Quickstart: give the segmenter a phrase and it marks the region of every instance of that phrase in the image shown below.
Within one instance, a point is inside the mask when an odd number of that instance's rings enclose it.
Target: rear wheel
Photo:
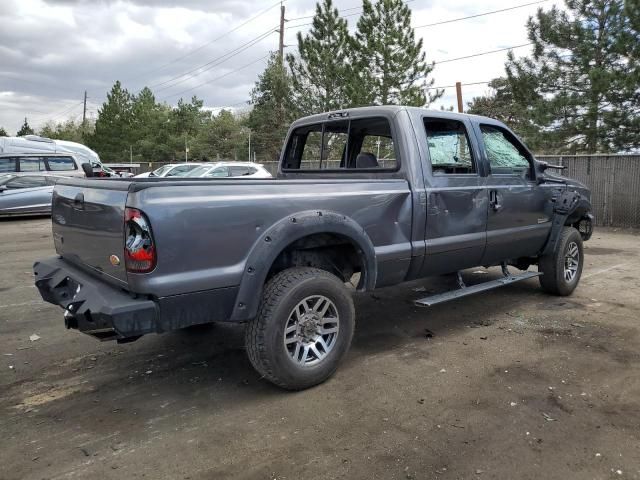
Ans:
[[[276,275],[266,284],[258,314],[247,326],[245,338],[249,359],[258,372],[273,383],[285,389],[296,390],[307,388],[322,382],[332,375],[350,345],[355,325],[355,313],[352,299],[343,282],[329,272],[315,268],[297,267],[288,269]]]
[[[538,278],[543,290],[556,295],[565,296],[569,295],[574,291],[578,284],[581,276],[584,260],[583,246],[582,239],[579,232],[574,227],[563,227],[558,243],[554,252],[539,258],[538,270],[544,274]]]

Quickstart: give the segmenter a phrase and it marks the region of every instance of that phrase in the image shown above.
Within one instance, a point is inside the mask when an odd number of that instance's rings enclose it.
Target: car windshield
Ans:
[[[0,186],[5,185],[10,179],[14,178],[14,176],[8,175],[4,175],[0,176]]]
[[[172,168],[172,166],[166,165],[157,169],[150,173],[154,176],[161,176],[165,173],[170,169]]]
[[[205,166],[200,166],[190,171],[185,175],[183,176],[188,177],[199,177],[209,172],[209,170],[213,168],[212,166],[208,165],[203,165]]]

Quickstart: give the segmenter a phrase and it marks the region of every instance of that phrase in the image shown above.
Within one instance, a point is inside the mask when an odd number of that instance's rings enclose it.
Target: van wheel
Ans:
[[[332,375],[350,346],[355,326],[355,312],[352,298],[343,282],[329,272],[316,268],[296,267],[279,272],[266,284],[257,316],[247,324],[245,339],[248,356],[255,369],[269,381],[285,389],[300,390],[319,384]]]
[[[572,227],[563,227],[556,249],[550,254],[540,257],[538,265],[538,271],[544,274],[538,278],[542,287],[546,292],[562,296],[568,296],[574,291],[578,284],[581,276],[584,261],[583,244],[582,239],[578,231]]]

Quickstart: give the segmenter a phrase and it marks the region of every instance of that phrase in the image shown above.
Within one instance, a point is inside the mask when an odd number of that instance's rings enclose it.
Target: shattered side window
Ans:
[[[424,118],[424,122],[429,151],[429,155],[434,175],[449,174],[475,174],[476,172],[470,145],[465,126],[462,122],[455,120],[428,118]]]
[[[492,126],[482,125],[481,129],[487,155],[491,168],[492,173],[515,173],[519,174],[530,169],[530,163],[526,156],[526,152],[519,146],[502,130]]]

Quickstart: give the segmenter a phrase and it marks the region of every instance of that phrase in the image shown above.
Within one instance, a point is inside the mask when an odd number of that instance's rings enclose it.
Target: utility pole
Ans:
[[[249,128],[248,135],[248,147],[249,161],[250,163],[252,159],[251,152],[251,131]]]
[[[132,145],[130,145],[130,163],[134,163],[132,161]]]
[[[185,162],[188,162],[188,157],[189,149],[187,143],[187,136],[185,133]]]
[[[461,82],[456,82],[456,89],[457,101],[458,111],[459,113],[463,113],[463,104],[462,95]]]
[[[284,40],[284,35],[285,13],[285,6],[281,4],[280,29],[279,27],[279,57],[281,62],[283,62]]]
[[[87,92],[85,89],[84,94],[83,108],[82,125],[82,135],[84,139],[85,128],[86,126],[86,119],[87,99]]]

